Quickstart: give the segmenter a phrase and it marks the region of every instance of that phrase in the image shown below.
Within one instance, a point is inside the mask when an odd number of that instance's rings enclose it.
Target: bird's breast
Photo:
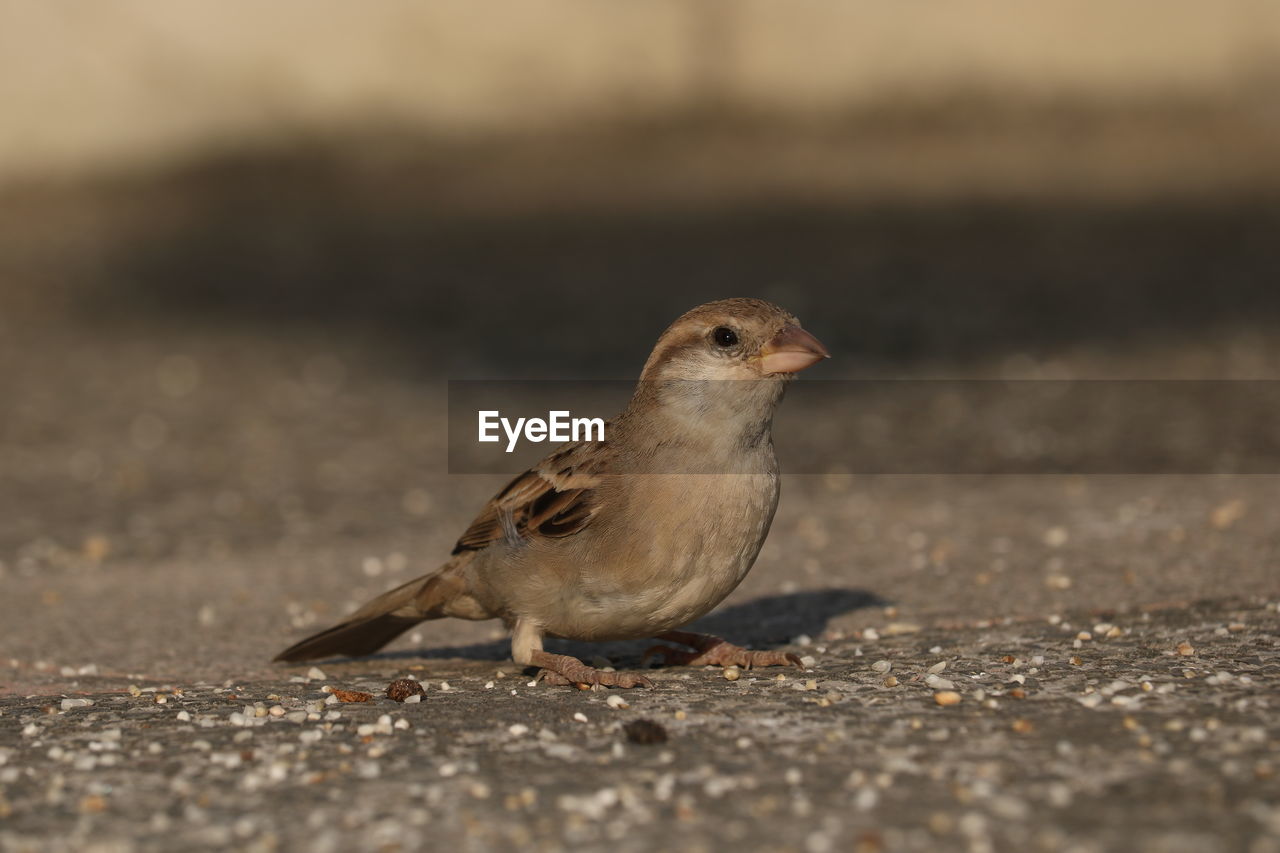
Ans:
[[[769,529],[778,498],[777,474],[768,470],[750,474],[679,474],[639,475],[625,488],[626,499],[615,504],[621,513],[582,538],[585,553],[577,554],[574,566],[560,566],[558,592],[548,601],[543,623],[550,632],[575,639],[598,640],[649,636],[687,624],[715,608],[741,581],[751,568]]]

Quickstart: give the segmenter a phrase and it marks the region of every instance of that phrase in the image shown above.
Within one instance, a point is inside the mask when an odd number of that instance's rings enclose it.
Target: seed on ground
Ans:
[[[410,696],[415,695],[422,696],[425,692],[421,683],[413,679],[404,678],[394,680],[387,685],[386,696],[394,701],[403,702]]]
[[[340,689],[334,689],[331,694],[338,702],[349,703],[358,703],[371,702],[374,696],[368,692]]]

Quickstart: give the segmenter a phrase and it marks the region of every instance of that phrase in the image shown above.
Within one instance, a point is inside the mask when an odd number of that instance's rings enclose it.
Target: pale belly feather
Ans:
[[[584,641],[647,637],[680,627],[709,612],[737,587],[753,565],[771,523],[778,496],[777,477],[771,472],[761,474],[652,476],[643,489],[637,489],[625,525],[613,525],[609,543],[592,542],[591,552],[611,556],[611,565],[560,567],[554,574],[564,581],[536,596],[534,618],[551,634]],[[679,491],[679,518],[648,513],[647,507],[671,506],[670,490]]]

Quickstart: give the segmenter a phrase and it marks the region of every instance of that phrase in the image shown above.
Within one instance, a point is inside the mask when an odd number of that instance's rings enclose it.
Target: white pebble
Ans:
[[[616,709],[626,709],[630,707],[628,703],[624,700],[622,696],[618,694],[610,694],[606,700],[606,704],[610,707]]]
[[[1055,526],[1047,530],[1044,535],[1044,541],[1047,546],[1056,548],[1065,545],[1069,539],[1069,533],[1066,528],[1059,526]]]
[[[574,712],[573,719],[581,723],[588,723],[588,718],[581,712]]]
[[[307,672],[306,677],[313,680],[324,680],[326,677],[325,673],[317,667],[312,666]]]
[[[529,728],[527,725],[516,723],[508,727],[509,734],[515,737],[519,737],[523,736],[529,732]]]
[[[883,660],[878,660],[871,665],[871,670],[877,673],[882,674],[889,673],[892,669],[892,664],[890,661],[882,659]]]
[[[947,666],[947,661],[943,660],[936,663],[928,668],[927,672],[931,674],[938,674],[944,671]]]

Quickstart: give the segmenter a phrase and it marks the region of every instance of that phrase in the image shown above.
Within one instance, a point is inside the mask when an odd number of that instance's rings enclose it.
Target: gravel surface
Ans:
[[[1270,850],[1280,834],[1276,707],[1280,670],[1277,603],[1254,601],[1124,612],[1100,624],[1085,616],[951,628],[900,626],[850,637],[837,632],[786,646],[805,657],[806,671],[773,672],[657,671],[655,691],[587,692],[537,685],[511,665],[472,661],[342,663],[268,681],[138,683],[122,691],[102,675],[77,675],[61,694],[0,699],[1,841],[8,850],[204,847],[332,850],[446,845],[466,849],[580,846],[630,850],[719,849],[730,843],[757,849],[1029,849]],[[422,679],[421,701],[402,704],[384,696],[390,680]]]

